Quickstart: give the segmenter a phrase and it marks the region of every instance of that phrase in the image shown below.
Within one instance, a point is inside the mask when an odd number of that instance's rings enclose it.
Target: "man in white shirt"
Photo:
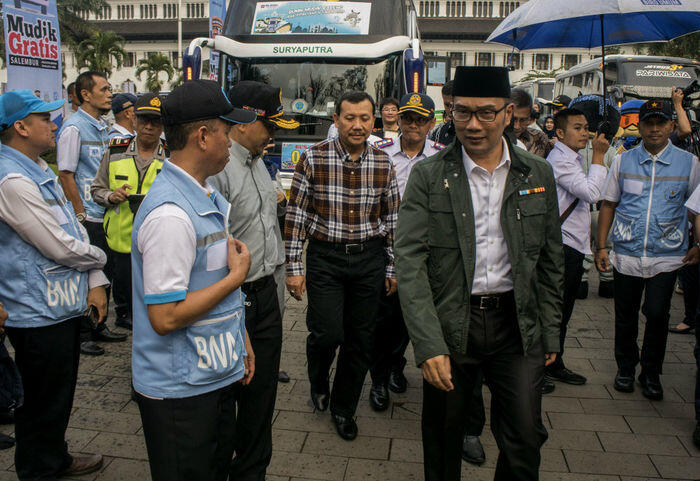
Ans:
[[[609,143],[603,134],[598,134],[593,142],[593,160],[587,176],[584,172],[581,155],[576,152],[585,147],[588,141],[588,124],[584,113],[575,109],[564,109],[554,116],[556,133],[558,140],[547,158],[553,169],[556,181],[563,241],[564,245],[564,287],[560,343],[561,351],[554,363],[547,367],[546,374],[550,379],[576,385],[585,384],[587,378],[566,368],[562,358],[568,322],[571,316],[582,276],[584,255],[591,253],[590,245],[591,225],[590,205],[598,200],[608,172],[603,164],[604,155],[609,147]]]

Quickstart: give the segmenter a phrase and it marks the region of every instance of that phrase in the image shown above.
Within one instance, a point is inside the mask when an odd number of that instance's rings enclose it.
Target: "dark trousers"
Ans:
[[[371,360],[371,352],[380,296],[384,288],[386,258],[384,252],[382,239],[375,239],[365,243],[365,251],[350,254],[329,244],[311,240],[307,252],[307,271],[306,282],[308,295],[307,327],[310,333],[307,339],[308,370],[312,393],[328,393],[329,371],[334,359],[336,350],[340,345],[335,377],[331,394],[330,409],[332,413],[347,417],[354,415]]]
[[[685,265],[678,270],[678,279],[683,290],[684,308],[684,317],[683,322],[689,326],[693,327],[697,327],[697,321],[700,317],[700,305],[699,301],[700,287],[700,271],[698,265]]]
[[[402,371],[406,364],[404,354],[409,342],[409,337],[402,313],[398,293],[388,296],[383,291],[379,303],[379,311],[375,334],[372,364],[370,371],[373,384],[387,384],[392,370]]]
[[[131,268],[131,258],[130,253],[120,253],[110,249],[107,253],[109,258],[108,261],[112,275],[112,295],[114,300],[116,316],[121,317],[132,316],[132,291]]]
[[[79,329],[81,318],[73,318],[60,323],[44,327],[30,328],[6,327],[7,334],[15,350],[15,360],[22,379],[24,391],[24,405],[15,411],[15,435],[16,439],[15,466],[19,480],[56,479],[59,473],[71,464],[72,458],[68,453],[65,435],[72,407],[77,378],[80,352]]]
[[[467,419],[465,427],[465,435],[472,436],[481,436],[486,421],[486,417],[482,389],[484,383],[483,372],[479,369],[475,374],[474,388],[473,389],[472,396],[467,399]]]
[[[241,388],[236,425],[235,456],[231,467],[230,479],[236,481],[249,480],[264,481],[267,467],[272,455],[272,440],[271,425],[274,412],[277,390],[282,341],[282,324],[275,282],[272,274],[253,283],[243,284],[243,290],[246,295],[245,306],[246,328],[251,341],[255,357],[255,373],[250,384]]]
[[[422,436],[423,440],[425,481],[456,481],[461,479],[461,450],[470,401],[473,397],[479,371],[483,372],[492,395],[491,408],[491,428],[500,451],[496,466],[495,481],[537,480],[540,461],[540,448],[548,437],[541,418],[541,389],[544,373],[544,350],[541,343],[536,343],[527,354],[523,352],[513,299],[499,310],[483,311],[477,306],[471,307],[467,354],[454,353],[450,354],[454,391],[441,391],[424,381],[423,389]]]
[[[619,370],[624,374],[633,375],[640,358],[639,348],[637,343],[640,305],[644,294],[642,312],[646,318],[646,324],[641,352],[641,364],[643,372],[661,374],[666,347],[670,314],[670,306],[676,279],[676,271],[660,273],[653,277],[647,278],[626,275],[614,270],[615,330],[615,356]]]
[[[696,421],[700,423],[700,328],[696,327],[695,331],[696,339],[696,344],[694,350],[694,354],[696,361],[697,370],[696,371],[695,401],[695,407]]]
[[[562,320],[560,330],[560,348],[561,350],[556,359],[547,369],[554,370],[565,367],[563,360],[564,346],[567,330],[568,323],[571,317],[576,299],[576,295],[580,285],[584,270],[583,262],[586,255],[564,244],[564,284],[563,297]]]
[[[108,246],[104,229],[102,223],[98,222],[85,221],[83,224],[88,234],[90,243],[104,251],[108,258],[107,262],[103,269],[103,271],[111,284],[113,280],[112,263],[110,261],[110,255],[111,251]],[[81,341],[87,341],[91,340],[91,333],[93,329],[90,319],[86,317],[82,317],[80,332]],[[111,286],[107,286],[106,291],[107,299],[109,302],[110,290]],[[104,328],[104,323],[97,328],[97,330]]]
[[[137,401],[141,416],[152,480],[157,481],[223,481],[227,479],[234,450],[234,444],[236,420],[236,403],[241,383],[234,384],[202,395],[176,399],[155,399],[147,398],[137,393]]]

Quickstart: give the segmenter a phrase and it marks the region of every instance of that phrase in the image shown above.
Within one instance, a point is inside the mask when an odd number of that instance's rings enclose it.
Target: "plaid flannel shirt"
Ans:
[[[302,154],[297,164],[292,183],[285,221],[285,239],[287,275],[305,275],[302,260],[303,245],[307,236],[317,240],[336,243],[362,243],[378,237],[384,238],[387,260],[386,277],[394,278],[393,235],[398,216],[399,196],[397,181],[387,154],[368,143],[364,153],[354,162],[338,138],[331,140],[326,140],[312,146]]]

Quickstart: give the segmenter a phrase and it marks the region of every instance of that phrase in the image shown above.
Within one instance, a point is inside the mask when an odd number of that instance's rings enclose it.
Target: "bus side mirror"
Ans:
[[[403,54],[405,91],[408,93],[425,93],[425,68],[422,50],[419,50],[418,58],[414,58],[414,52],[412,48],[409,48],[404,50]]]
[[[183,77],[184,81],[199,80],[201,69],[201,48],[198,46],[193,47],[188,46],[185,50],[183,57]]]

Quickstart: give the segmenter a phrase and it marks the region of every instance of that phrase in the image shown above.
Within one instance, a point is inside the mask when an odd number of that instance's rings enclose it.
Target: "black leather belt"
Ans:
[[[244,283],[241,287],[243,291],[247,293],[250,292],[256,292],[262,290],[269,282],[273,280],[273,275],[269,275],[258,279],[254,281]]]
[[[384,240],[383,238],[374,238],[362,243],[336,243],[323,241],[311,238],[309,243],[312,243],[335,250],[341,251],[348,255],[361,253],[370,248],[382,247]]]
[[[514,299],[513,290],[503,293],[479,295],[470,295],[470,305],[477,307],[481,310],[491,310],[500,309],[514,302]]]

